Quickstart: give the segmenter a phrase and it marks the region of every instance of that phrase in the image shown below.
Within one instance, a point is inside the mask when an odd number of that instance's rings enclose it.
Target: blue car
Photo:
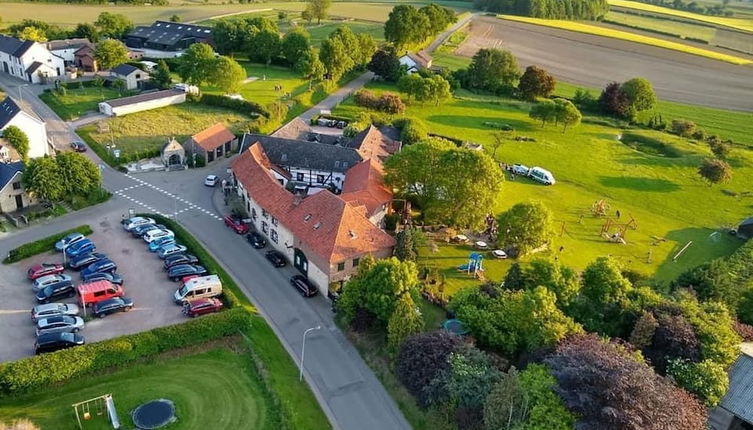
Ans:
[[[86,278],[95,273],[109,273],[117,271],[117,265],[112,261],[106,258],[95,262],[91,264],[81,271],[82,278]]]
[[[169,256],[186,252],[187,248],[185,246],[178,244],[170,244],[159,248],[158,252],[158,256],[162,259],[164,259]]]
[[[174,237],[162,237],[164,238],[157,239],[149,243],[148,248],[150,252],[156,252],[162,247],[171,244],[175,244],[175,240]]]
[[[95,245],[90,239],[85,239],[78,242],[71,246],[66,248],[65,252],[68,257],[73,258],[82,255],[88,254],[93,252],[97,249]]]
[[[74,232],[67,235],[60,240],[55,244],[55,249],[60,252],[62,252],[64,248],[70,247],[86,238],[83,234]]]

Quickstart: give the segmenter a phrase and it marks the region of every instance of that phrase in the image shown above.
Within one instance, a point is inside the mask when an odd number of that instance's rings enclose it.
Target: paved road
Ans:
[[[362,88],[365,84],[373,79],[375,75],[371,72],[366,72],[348,83],[334,92],[311,108],[297,117],[307,123],[309,123],[312,118],[323,110],[332,110],[340,103],[352,94]]]
[[[611,81],[622,81],[638,76],[651,80],[659,98],[665,100],[711,107],[747,111],[753,111],[753,66],[739,66],[675,51],[624,41],[482,16],[473,18],[469,27],[471,35],[458,51],[462,55],[471,56],[481,47],[494,46],[510,50],[516,56],[521,67],[536,64],[548,70],[560,80],[590,87],[601,88]]]
[[[437,36],[426,49],[427,52],[431,53],[435,51],[450,35],[464,26],[473,18],[482,14],[482,12],[475,12],[477,13],[470,14],[466,16],[461,19],[448,29]]]
[[[226,175],[230,160],[225,160],[208,168],[175,172],[154,172],[134,176],[124,175],[108,167],[103,167],[103,184],[115,195],[110,201],[13,234],[0,234],[0,255],[21,244],[85,223],[100,223],[105,219],[127,213],[129,208],[173,216],[212,252],[239,284],[272,327],[284,346],[295,360],[300,356],[303,330],[320,325],[322,330],[311,332],[307,338],[305,376],[335,430],[409,430],[410,426],[395,403],[352,345],[334,323],[328,298],[319,297],[305,301],[287,282],[293,269],[273,269],[259,252],[250,247],[245,240],[224,227],[219,218],[225,211],[221,199],[214,195],[218,190],[203,187],[202,180],[208,174]],[[24,97],[48,123],[48,128],[60,138],[74,139],[78,136],[29,90]],[[101,164],[96,155],[89,150],[88,155]],[[10,82],[7,91],[15,91],[14,82]],[[9,83],[0,80],[0,86]]]

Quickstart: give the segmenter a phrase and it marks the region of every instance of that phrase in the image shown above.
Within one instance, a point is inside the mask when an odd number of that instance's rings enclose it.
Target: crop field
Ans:
[[[692,46],[680,43],[657,38],[593,25],[579,22],[560,20],[552,20],[506,15],[501,15],[502,19],[556,28],[565,30],[635,42],[658,47],[664,48],[740,65],[753,64],[751,60],[744,58]]]
[[[711,16],[698,14],[686,11],[672,9],[634,1],[626,0],[608,0],[609,5],[650,12],[679,17],[728,27],[746,31],[753,31],[753,21],[749,19],[733,18]]]
[[[610,11],[607,15],[604,21],[610,23],[637,29],[640,29],[672,35],[683,38],[692,38],[702,40],[709,42],[713,39],[716,33],[716,29],[709,26],[677,21],[669,19],[664,19],[651,16],[639,15],[614,11]]]
[[[432,105],[411,104],[405,114],[423,119],[433,133],[489,145],[494,131],[486,122],[505,123],[515,129],[497,151],[497,161],[543,167],[552,171],[558,182],[550,188],[521,178],[506,181],[498,206],[489,210],[498,214],[518,202],[532,199],[543,201],[555,214],[556,233],[549,255],[580,269],[599,256],[612,254],[628,268],[654,277],[660,282],[672,279],[685,269],[717,256],[727,255],[740,244],[722,231],[748,216],[753,199],[753,153],[745,149],[736,149],[730,162],[734,169],[732,183],[710,187],[697,176],[696,169],[701,160],[710,154],[708,148],[665,133],[638,129],[627,132],[613,126],[603,118],[586,118],[582,125],[565,133],[553,126],[542,127],[528,118],[529,103],[508,99],[476,95],[460,91],[460,95],[438,109]],[[441,267],[448,280],[448,293],[475,282],[473,278],[454,269],[466,261],[472,249],[464,245],[442,245],[437,254],[425,254],[429,264]],[[615,222],[624,224],[634,217],[638,229],[627,229],[627,245],[611,243],[600,236],[607,217],[595,217],[590,213],[594,202],[605,199],[611,208],[608,215]],[[486,259],[487,277],[498,280],[510,263],[502,260]],[[347,100],[332,113],[353,117],[358,109]],[[393,86],[382,84],[369,84],[375,90],[395,90]],[[691,240],[692,244],[675,262],[672,257]],[[618,140],[620,135],[643,143],[627,145]],[[514,141],[514,136],[534,137],[535,142]],[[622,219],[615,220],[616,209],[621,211]],[[611,234],[616,227],[612,226],[605,229]]]

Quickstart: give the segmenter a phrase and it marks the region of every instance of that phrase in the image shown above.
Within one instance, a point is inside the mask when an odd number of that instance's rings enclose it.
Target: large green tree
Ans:
[[[396,5],[390,13],[384,28],[385,39],[393,44],[396,48],[398,52],[403,52],[410,45],[421,42],[426,39],[429,35],[431,25],[427,16],[411,5]]]
[[[638,112],[653,109],[656,104],[656,96],[651,83],[646,78],[634,78],[625,82],[621,85],[621,89],[627,98],[631,112],[630,114],[633,118]]]
[[[352,58],[346,47],[340,38],[328,38],[322,42],[320,50],[320,59],[326,70],[328,78],[332,81],[337,81],[349,70],[354,66]]]
[[[7,140],[10,146],[14,148],[24,162],[28,162],[28,155],[30,147],[30,143],[27,135],[18,127],[14,125],[12,125],[5,128],[2,132],[2,137]]]
[[[133,29],[133,22],[128,19],[124,14],[115,14],[108,12],[101,12],[94,24],[98,29],[99,35],[117,39],[123,37]]]
[[[516,59],[511,52],[493,48],[482,48],[473,57],[472,61],[467,70],[467,78],[470,88],[482,90],[497,93],[509,92],[516,86],[521,75]]]
[[[527,67],[518,84],[518,92],[521,98],[532,101],[539,97],[548,97],[554,92],[556,84],[555,78],[542,68],[534,65]]]
[[[214,72],[215,57],[213,49],[210,45],[203,43],[195,43],[188,48],[178,60],[177,72],[183,81],[195,85],[200,85],[210,80]]]
[[[310,44],[310,35],[300,26],[296,26],[293,30],[286,33],[282,40],[281,47],[283,55],[287,61],[291,66],[295,66],[298,61],[305,53],[311,49]]]
[[[531,261],[522,271],[522,282],[527,289],[531,289],[539,286],[543,286],[555,293],[559,307],[563,308],[570,304],[580,291],[580,280],[578,274],[572,269],[562,264],[558,261],[548,259],[538,258]]]
[[[332,0],[307,0],[307,3],[305,11],[307,16],[311,17],[309,20],[314,18],[317,19],[317,24],[320,24],[322,19],[326,19],[328,16],[328,11],[331,6]]]
[[[307,79],[310,81],[320,81],[325,77],[326,70],[320,58],[319,50],[311,48],[304,52],[296,63],[295,66],[295,70],[302,74]]]
[[[97,165],[87,157],[79,153],[69,151],[59,153],[54,159],[57,165],[59,173],[61,176],[65,194],[69,196],[73,195],[86,196],[97,190],[101,187],[101,172]]]
[[[531,201],[518,203],[498,217],[499,233],[498,242],[506,247],[515,248],[522,256],[527,253],[548,243],[553,235],[553,216],[551,212],[543,203]]]
[[[42,157],[30,160],[25,168],[22,180],[24,186],[29,193],[43,200],[52,201],[60,201],[65,195],[66,187],[59,167],[54,158],[48,157]]]
[[[169,67],[165,61],[161,59],[155,67],[153,72],[150,75],[150,79],[158,88],[165,89],[170,87],[172,83],[172,78]]]
[[[107,39],[98,43],[95,49],[94,55],[98,65],[102,69],[111,69],[128,61],[128,49],[123,43],[115,39]]]
[[[373,55],[368,66],[368,69],[375,74],[388,81],[392,82],[396,82],[401,78],[402,74],[401,65],[395,49],[393,45],[387,45],[377,50]]]
[[[581,291],[574,304],[574,314],[576,318],[587,330],[610,336],[626,336],[637,311],[631,299],[632,285],[628,279],[623,276],[619,263],[611,257],[600,257],[587,266],[582,275]]]
[[[237,93],[244,79],[246,79],[246,71],[240,64],[233,59],[225,56],[220,56],[215,60],[214,67],[214,71],[212,77],[213,84],[226,93]]]
[[[417,305],[410,294],[403,294],[398,297],[397,302],[389,318],[387,326],[387,338],[390,349],[393,353],[397,352],[400,346],[405,339],[422,331],[424,324],[423,318]]]
[[[263,27],[252,34],[248,44],[248,54],[250,58],[256,61],[262,62],[267,65],[270,64],[271,60],[279,55],[281,50],[281,45],[280,36],[278,31],[267,27]]]
[[[573,103],[566,99],[558,98],[554,100],[556,109],[555,110],[555,124],[562,124],[563,128],[562,132],[564,133],[568,126],[576,126],[581,123],[582,115],[578,109]]]

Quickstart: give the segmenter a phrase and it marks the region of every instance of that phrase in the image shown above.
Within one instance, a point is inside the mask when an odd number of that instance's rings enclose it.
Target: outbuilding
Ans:
[[[128,114],[182,103],[186,101],[186,92],[172,89],[170,90],[157,91],[149,93],[145,93],[133,96],[110,100],[99,103],[99,111],[104,114],[110,116],[122,116]]]
[[[187,139],[184,145],[193,154],[203,157],[206,162],[209,163],[225,155],[229,155],[232,151],[237,149],[238,139],[226,126],[221,123],[217,123],[212,126],[194,135]]]
[[[185,164],[185,150],[181,144],[172,136],[161,149],[161,158],[164,165],[169,169],[182,168]]]
[[[142,88],[144,82],[149,81],[149,74],[138,68],[132,65],[123,63],[110,70],[111,75],[110,79],[118,79],[122,80],[126,83],[125,88],[131,90]]]

